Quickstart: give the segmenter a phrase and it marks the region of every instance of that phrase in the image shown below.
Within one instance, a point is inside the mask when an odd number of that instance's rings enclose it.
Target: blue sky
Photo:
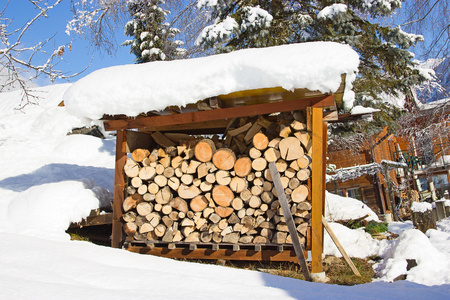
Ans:
[[[54,35],[47,48],[48,51],[52,51],[59,46],[72,42],[72,51],[66,51],[62,57],[62,61],[57,65],[57,69],[69,74],[78,72],[82,70],[92,62],[88,69],[79,76],[72,78],[71,81],[75,81],[98,69],[116,65],[130,64],[134,63],[134,55],[129,53],[129,47],[119,45],[128,38],[123,35],[123,28],[118,28],[116,35],[117,50],[113,56],[109,55],[104,51],[100,53],[91,47],[90,43],[81,37],[76,35],[68,36],[65,32],[67,22],[72,19],[72,13],[70,9],[71,0],[64,0],[57,7],[49,12],[48,18],[44,18],[34,25],[30,31],[24,36],[23,41],[30,45],[34,45],[39,42]],[[14,22],[10,26],[9,30],[15,29],[19,28],[36,15],[36,11],[32,5],[28,0],[10,0],[9,4],[3,16],[9,18]],[[40,85],[51,84],[50,80],[45,78],[40,78],[36,83]],[[7,0],[0,0],[0,11],[3,7]],[[57,79],[57,83],[66,82]],[[48,0],[52,4],[56,0]],[[414,51],[414,49],[409,50]]]
[[[79,76],[70,80],[75,81],[98,69],[116,65],[130,64],[134,63],[134,55],[129,53],[129,47],[123,46],[118,46],[115,55],[111,56],[105,53],[100,53],[96,51],[91,47],[90,43],[79,36],[68,36],[65,32],[67,21],[73,18],[70,9],[70,0],[64,0],[54,9],[49,11],[48,18],[44,18],[38,21],[23,37],[23,41],[30,46],[54,35],[53,39],[48,44],[47,51],[51,52],[60,45],[66,44],[72,42],[72,51],[66,51],[62,57],[63,60],[57,65],[56,69],[69,73],[75,73],[80,71],[89,65],[92,58],[92,63],[88,69]],[[3,16],[12,19],[13,23],[10,26],[9,30],[20,28],[29,20],[35,16],[38,11],[26,0],[10,0],[9,4]],[[120,45],[126,38],[123,34],[123,29],[119,28],[116,36],[117,44]],[[50,80],[45,78],[40,78],[36,83],[40,85],[51,84]],[[4,6],[7,0],[0,0],[0,11]],[[58,84],[66,81],[57,80]],[[49,1],[51,4],[55,1]]]

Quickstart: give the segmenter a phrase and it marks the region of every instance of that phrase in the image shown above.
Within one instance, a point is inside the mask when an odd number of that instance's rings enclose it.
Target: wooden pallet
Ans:
[[[206,243],[187,243],[183,242],[175,243],[170,243],[158,241],[151,242],[127,241],[124,245],[127,250],[135,253],[146,254],[171,258],[216,260],[219,259],[247,261],[273,261],[282,262],[282,261],[299,263],[292,244],[248,244]],[[305,249],[310,250],[310,241]]]

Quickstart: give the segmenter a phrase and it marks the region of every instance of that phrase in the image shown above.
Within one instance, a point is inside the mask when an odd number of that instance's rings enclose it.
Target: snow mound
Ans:
[[[325,198],[325,218],[329,221],[356,219],[360,218],[364,216],[369,215],[365,220],[370,221],[372,220],[379,221],[378,216],[365,204],[363,202],[353,198],[345,197],[330,193],[326,191]]]
[[[363,228],[352,230],[345,226],[338,223],[329,223],[330,227],[337,237],[345,250],[350,257],[364,258],[375,255],[380,255],[379,250],[383,249],[382,245],[386,246],[388,241],[380,241],[373,239],[369,233],[365,232]],[[328,234],[329,233],[325,233],[324,240],[324,252],[326,255],[330,255],[338,257],[342,257],[340,252]]]
[[[410,229],[401,233],[398,239],[394,240],[391,246],[386,253],[382,262],[373,266],[379,276],[378,280],[391,282],[400,275],[406,275],[406,280],[421,284],[432,286],[433,285],[450,284],[450,275],[448,271],[450,268],[450,255],[439,251],[428,237],[420,231],[416,229]],[[407,259],[416,261],[418,265],[407,270]],[[439,241],[443,237],[433,237]],[[450,235],[447,232],[446,237]],[[430,235],[433,236],[432,232]]]
[[[432,209],[432,205],[431,203],[423,202],[413,202],[411,206],[411,211],[415,212],[419,212],[423,213],[427,211],[431,211]]]
[[[95,194],[102,195],[102,189],[91,182],[69,181],[45,184],[32,187],[25,191],[20,193],[10,202],[7,213],[8,225],[7,231],[14,233],[49,238],[61,238],[68,239],[69,237],[65,232],[71,222],[78,222],[89,215],[90,211],[99,207],[99,200]]]
[[[168,106],[184,106],[207,98],[244,90],[279,87],[289,90],[304,88],[325,93],[333,93],[340,87],[342,74],[347,74],[344,98],[344,107],[351,108],[353,101],[352,82],[355,78],[359,62],[359,55],[347,45],[330,42],[312,42],[271,47],[239,50],[234,52],[198,58],[117,66],[98,70],[74,83],[64,94],[64,100],[68,111],[78,116],[93,119],[100,119],[104,114],[136,116],[140,113],[155,110],[162,110]]]

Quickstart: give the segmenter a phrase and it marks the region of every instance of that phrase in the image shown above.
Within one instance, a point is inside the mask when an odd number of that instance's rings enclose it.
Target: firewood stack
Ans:
[[[297,228],[301,242],[305,242],[306,233],[310,217],[311,205],[307,180],[311,177],[311,136],[307,129],[306,122],[302,112],[297,111],[276,116],[261,116],[257,118],[240,118],[231,120],[223,137],[197,138],[184,134],[155,132],[151,136],[160,147],[156,149],[136,149],[126,163],[124,171],[128,178],[127,194],[123,203],[124,232],[138,241],[188,242],[203,243],[283,244],[292,242],[281,210],[268,166],[268,162],[276,162]]]

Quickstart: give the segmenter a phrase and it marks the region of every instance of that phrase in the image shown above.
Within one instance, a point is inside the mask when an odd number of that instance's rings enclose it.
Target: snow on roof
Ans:
[[[219,55],[190,59],[117,66],[99,70],[79,80],[68,89],[63,98],[68,111],[78,116],[93,119],[100,119],[105,114],[113,115],[122,114],[129,116],[136,116],[144,112],[163,109],[169,106],[184,106],[207,98],[239,91],[264,88],[279,87],[289,90],[304,88],[325,93],[334,93],[341,85],[341,74],[347,74],[344,105],[352,106],[354,95],[351,88],[359,62],[359,55],[347,45],[328,42],[315,42],[254,49],[247,49]]]

